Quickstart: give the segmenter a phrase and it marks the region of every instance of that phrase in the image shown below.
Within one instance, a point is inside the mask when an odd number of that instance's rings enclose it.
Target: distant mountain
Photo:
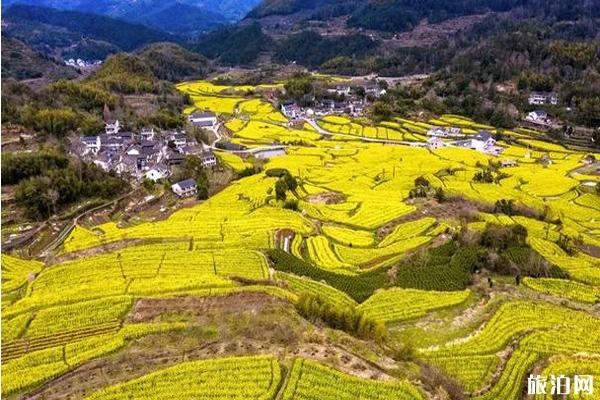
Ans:
[[[49,79],[70,78],[77,76],[76,70],[61,63],[43,54],[32,49],[24,43],[14,38],[2,34],[2,69],[1,73],[2,79],[13,78],[18,80],[48,77]]]
[[[325,8],[334,6],[341,3],[349,3],[352,7],[352,9],[358,9],[359,6],[366,3],[366,0],[354,0],[350,1],[342,0],[264,0],[255,8],[249,12],[248,17],[253,18],[259,18],[274,15],[287,15],[307,10],[314,11]]]
[[[201,32],[208,31],[220,25],[227,24],[229,21],[222,15],[216,12],[181,3],[173,3],[165,2],[164,7],[151,8],[150,10],[133,10],[119,17],[128,21],[134,21],[155,29],[184,36],[194,36]]]
[[[312,21],[329,21],[340,16],[344,21],[338,28],[359,28],[387,32],[398,32],[409,31],[425,21],[431,24],[469,15],[480,15],[492,12],[505,12],[519,10],[523,14],[535,17],[544,17],[549,15],[553,18],[571,20],[578,16],[597,16],[600,12],[600,2],[585,0],[560,0],[549,2],[545,0],[424,0],[418,1],[410,0],[264,0],[247,15],[249,19],[259,20],[268,17],[288,17],[283,21],[291,21],[290,16],[296,16],[296,22],[304,25]],[[276,19],[271,18],[268,23],[277,23]]]
[[[177,37],[147,27],[139,24],[133,24],[113,18],[75,11],[63,11],[45,7],[21,5],[14,5],[3,11],[2,31],[26,43],[32,47],[47,54],[85,58],[103,58],[109,54],[120,51],[130,51],[150,43],[166,41],[178,41]]]
[[[216,27],[222,24],[237,22],[258,4],[260,0],[132,0],[126,1],[106,0],[4,0],[3,7],[18,4],[25,4],[49,7],[64,10],[69,10],[103,15],[121,19],[135,23],[141,23],[156,29],[184,36],[193,35]]]

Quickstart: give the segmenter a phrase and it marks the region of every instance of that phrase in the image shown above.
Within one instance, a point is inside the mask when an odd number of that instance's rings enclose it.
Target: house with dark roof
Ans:
[[[194,179],[187,179],[176,183],[171,186],[172,190],[177,196],[182,197],[187,197],[195,195],[197,191],[196,183]]]
[[[153,166],[144,174],[145,178],[151,180],[155,182],[161,179],[168,177],[170,173],[168,168],[165,166],[161,164],[157,164]]]
[[[200,110],[195,112],[188,116],[188,121],[194,126],[215,131],[218,127],[218,120],[216,114],[210,111],[204,111]]]
[[[548,122],[549,118],[548,119],[548,114],[543,110],[536,110],[529,112],[525,118],[528,121],[534,123],[540,123],[544,124]]]
[[[184,133],[174,133],[169,136],[169,141],[173,142],[175,146],[175,147],[179,149],[185,146],[186,146],[188,139],[186,134]]]
[[[502,147],[495,146],[496,141],[491,133],[487,131],[480,131],[480,132],[468,139],[455,141],[453,144],[454,146],[472,149],[477,151],[483,153],[494,155],[499,155],[503,151]]]
[[[153,128],[142,128],[142,129],[140,132],[140,136],[142,140],[146,141],[150,141],[154,139],[155,133]]]
[[[84,136],[80,139],[81,141],[85,147],[84,151],[82,155],[90,154],[96,154],[100,151],[101,145],[101,141],[99,136]]]
[[[217,159],[215,155],[212,151],[208,150],[209,151],[205,151],[200,154],[200,158],[203,166],[206,167],[212,167],[217,165]]]
[[[295,102],[291,101],[285,101],[287,102],[283,102],[280,106],[280,109],[283,115],[291,119],[297,118],[300,112],[300,108]]]
[[[553,92],[531,92],[529,96],[528,101],[530,105],[548,105],[546,104],[557,105],[558,103],[558,97],[557,93]]]
[[[185,160],[185,155],[177,153],[172,152],[167,155],[166,160],[167,165],[171,166],[175,165],[179,165],[183,163]]]

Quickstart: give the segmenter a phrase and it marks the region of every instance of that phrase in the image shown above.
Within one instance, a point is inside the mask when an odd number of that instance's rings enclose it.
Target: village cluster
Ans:
[[[70,149],[71,154],[92,162],[106,171],[113,171],[122,175],[127,175],[140,182],[146,179],[156,182],[169,177],[173,168],[183,163],[187,155],[194,155],[199,157],[204,167],[209,168],[217,166],[217,158],[207,145],[189,137],[184,130],[170,130],[158,132],[151,128],[143,129],[137,134],[123,130],[120,120],[106,120],[104,133],[98,135],[78,137],[71,142]],[[200,128],[215,132],[219,129],[219,122],[216,115],[209,111],[199,111],[188,116],[188,122],[194,127]],[[190,196],[196,193],[196,184],[192,178],[172,185],[172,191],[180,197]]]
[[[558,95],[554,92],[531,92],[528,98],[529,105],[533,106],[558,105]],[[525,121],[541,127],[552,125],[553,121],[546,111],[542,109],[538,109],[530,112],[524,117]]]
[[[352,117],[359,117],[363,115],[366,107],[370,102],[379,98],[387,93],[387,90],[376,83],[367,83],[355,87],[348,85],[338,85],[327,89],[328,95],[335,98],[316,100],[313,98],[309,99],[315,104],[311,107],[307,107],[303,108],[293,101],[287,101],[282,103],[280,107],[282,113],[292,122],[297,121],[330,115],[348,115]]]
[[[158,132],[151,128],[143,129],[137,134],[125,131],[118,120],[107,119],[104,133],[93,136],[78,137],[71,142],[70,153],[92,162],[106,171],[113,171],[122,175],[128,175],[138,182],[148,179],[154,182],[170,177],[174,167],[182,164],[188,154],[199,157],[204,167],[211,168],[217,165],[217,158],[208,145],[192,138],[183,130],[164,130]],[[312,98],[310,107],[302,107],[292,100],[280,103],[280,112],[289,119],[288,127],[301,127],[307,121],[315,125],[317,119],[330,115],[362,116],[367,105],[386,94],[386,89],[377,83],[369,83],[357,86],[339,85],[326,89],[330,98],[316,100]],[[428,140],[424,142],[402,142],[408,146],[426,147],[432,150],[444,147],[453,146],[469,149],[498,157],[504,149],[497,145],[492,133],[483,130],[473,135],[467,135],[458,127],[435,127],[427,131]],[[219,138],[220,121],[215,113],[205,110],[198,110],[187,117],[191,126],[215,133]],[[272,146],[247,150],[233,143],[223,142],[218,145],[226,151],[248,153],[259,159],[285,154],[285,146]],[[196,194],[196,184],[192,178],[172,184],[172,191],[181,198]],[[559,102],[556,93],[544,93],[532,92],[528,102],[532,105],[555,105]],[[538,124],[550,124],[551,121],[545,111],[535,110],[526,115],[525,120]],[[516,166],[514,160],[502,160],[501,164],[505,167]]]
[[[86,69],[98,66],[102,64],[102,60],[84,60],[79,58],[75,59],[71,58],[69,59],[64,61],[65,65],[70,66],[74,68],[81,69]]]

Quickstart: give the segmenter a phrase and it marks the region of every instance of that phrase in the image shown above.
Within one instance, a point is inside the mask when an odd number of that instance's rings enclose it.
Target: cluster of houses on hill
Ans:
[[[281,103],[280,108],[281,112],[288,118],[293,121],[299,119],[319,117],[329,115],[340,115],[344,114],[354,117],[358,117],[363,115],[365,108],[368,104],[387,93],[385,89],[374,83],[367,83],[367,84],[355,86],[345,85],[338,85],[328,88],[327,91],[331,98],[316,100],[312,98],[313,104],[311,107],[301,107],[293,101],[288,101]]]
[[[558,94],[554,92],[531,92],[528,98],[528,103],[533,106],[537,106],[558,105]],[[545,110],[541,109],[536,109],[526,114],[524,120],[534,125],[547,126],[551,125],[553,121],[549,116]]]
[[[79,58],[75,59],[71,58],[69,59],[64,61],[65,65],[80,69],[85,69],[94,67],[102,64],[102,60],[90,60],[92,61],[84,60]]]
[[[155,182],[170,177],[173,167],[183,163],[187,155],[194,155],[199,157],[204,167],[209,168],[217,165],[217,157],[206,145],[191,138],[183,130],[166,130],[158,132],[151,128],[143,129],[136,133],[125,131],[118,120],[108,120],[105,124],[105,131],[100,135],[78,137],[71,141],[69,150],[71,154],[82,158],[95,164],[106,171],[113,171],[122,175],[127,175],[139,182],[147,179]],[[215,114],[210,112],[202,111],[193,114],[188,117],[188,121],[192,126],[196,126],[216,132],[219,122]],[[172,186],[176,195],[185,196],[195,192],[195,185],[191,191],[189,183],[184,181]]]
[[[452,146],[471,149],[482,153],[497,156],[501,154],[503,150],[501,146],[496,146],[496,141],[491,133],[487,131],[481,131],[475,135],[469,136],[465,135],[460,127],[437,127],[430,129],[427,133],[428,138],[426,146],[430,149],[435,149]],[[455,141],[447,142],[443,141],[442,138],[461,138]]]

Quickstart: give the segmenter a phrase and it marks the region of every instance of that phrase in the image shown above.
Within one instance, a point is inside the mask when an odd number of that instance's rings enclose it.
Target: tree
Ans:
[[[276,182],[275,187],[276,199],[278,200],[285,201],[287,196],[286,192],[287,192],[288,188],[285,182],[285,180],[280,179]]]
[[[294,178],[291,174],[287,173],[285,174],[284,174],[283,178],[288,189],[289,190],[293,192],[295,191],[298,185],[296,178]]]
[[[65,137],[69,133],[75,130],[79,122],[79,118],[76,112],[71,109],[42,109],[35,114],[34,127],[36,131],[46,134],[61,138]]]
[[[379,121],[390,120],[393,115],[393,109],[391,105],[382,101],[378,101],[374,103],[371,113],[372,117],[375,121]]]

